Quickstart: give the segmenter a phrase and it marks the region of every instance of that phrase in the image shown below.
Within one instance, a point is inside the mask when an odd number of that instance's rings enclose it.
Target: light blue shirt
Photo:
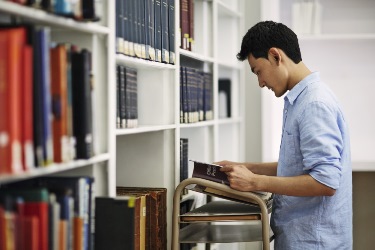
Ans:
[[[343,250],[352,249],[352,173],[350,153],[350,145],[348,127],[341,108],[334,94],[320,79],[319,73],[315,72],[309,75],[290,90],[284,98],[283,128],[277,172],[277,176],[295,176],[308,174],[321,183],[336,190],[335,196],[298,197],[282,195],[274,195],[273,211],[271,217],[271,226],[275,234],[275,250],[323,250],[338,249]]]

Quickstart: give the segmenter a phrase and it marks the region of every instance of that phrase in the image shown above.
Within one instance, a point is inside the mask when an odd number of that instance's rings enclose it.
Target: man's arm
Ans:
[[[215,164],[222,166],[233,166],[240,165],[245,166],[252,172],[256,174],[263,175],[272,176],[276,176],[277,174],[277,167],[278,163],[276,162],[262,163],[256,163],[246,162],[242,163],[229,161],[224,160],[226,161],[215,162]]]
[[[220,169],[228,175],[228,179],[230,182],[230,186],[234,189],[242,191],[264,191],[279,194],[293,196],[331,196],[335,194],[335,190],[317,181],[309,175],[303,175],[291,177],[284,177],[270,176],[255,174],[249,170],[247,166],[241,165],[231,166],[228,165]]]

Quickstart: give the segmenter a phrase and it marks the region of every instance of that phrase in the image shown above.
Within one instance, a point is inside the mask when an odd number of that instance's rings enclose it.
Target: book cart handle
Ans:
[[[270,250],[269,233],[269,220],[267,207],[264,201],[256,195],[250,192],[244,192],[232,189],[228,186],[222,184],[207,180],[199,178],[189,178],[182,181],[176,188],[173,199],[172,237],[172,243],[171,250],[179,250],[179,219],[180,203],[181,193],[186,186],[193,184],[201,185],[226,192],[226,193],[231,194],[242,197],[248,200],[253,203],[257,203],[261,210],[262,231],[263,243],[263,250]]]

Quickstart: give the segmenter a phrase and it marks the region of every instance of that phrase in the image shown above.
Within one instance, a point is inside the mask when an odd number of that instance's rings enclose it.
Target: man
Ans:
[[[278,163],[241,163],[222,161],[217,163],[225,167],[220,170],[226,172],[232,188],[243,191],[255,191],[259,190],[274,193],[273,211],[271,217],[271,226],[275,235],[275,249],[291,250],[296,249],[325,249],[352,249],[352,175],[348,127],[341,108],[335,96],[331,91],[321,80],[318,72],[312,73],[303,62],[296,34],[283,24],[270,21],[265,21],[257,24],[248,30],[242,41],[241,50],[236,57],[243,62],[246,58],[253,72],[258,78],[260,88],[266,87],[275,93],[275,97],[282,97],[285,93],[284,102],[282,136]]]

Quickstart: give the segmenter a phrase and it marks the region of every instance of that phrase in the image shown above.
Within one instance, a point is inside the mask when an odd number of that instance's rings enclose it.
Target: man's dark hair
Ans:
[[[258,23],[248,30],[243,38],[240,51],[237,55],[237,60],[243,61],[248,58],[251,53],[256,59],[261,57],[267,59],[268,59],[268,52],[270,48],[275,47],[281,49],[295,64],[299,63],[302,59],[297,36],[292,30],[285,25],[281,23],[277,23],[272,21],[264,21]]]

